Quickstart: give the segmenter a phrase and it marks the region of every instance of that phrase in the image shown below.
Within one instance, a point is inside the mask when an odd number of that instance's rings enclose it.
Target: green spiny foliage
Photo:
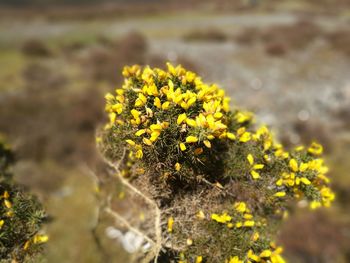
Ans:
[[[113,161],[119,160],[121,165],[121,174],[142,191],[159,203],[165,223],[163,228],[164,248],[168,248],[167,261],[174,260],[181,262],[285,262],[281,255],[282,248],[275,245],[274,240],[279,226],[292,204],[302,200],[309,203],[311,209],[315,209],[321,206],[329,207],[334,198],[334,194],[328,186],[327,168],[320,157],[323,150],[322,146],[316,143],[307,148],[300,146],[288,152],[274,138],[266,126],[256,127],[252,113],[241,110],[237,107],[231,109],[229,105],[230,100],[216,84],[206,84],[194,73],[167,63],[167,71],[160,69],[142,68],[138,66],[126,67],[123,72],[125,79],[123,87],[116,89],[116,94],[106,94],[106,110],[109,116],[109,122],[97,139],[106,157]]]
[[[42,248],[41,244],[47,241],[47,236],[39,234],[42,225],[45,219],[45,213],[39,201],[33,196],[29,194],[22,188],[14,183],[12,179],[12,175],[10,168],[14,161],[14,156],[8,145],[7,146],[1,138],[0,143],[0,258],[1,262],[22,262],[31,259],[39,254]]]

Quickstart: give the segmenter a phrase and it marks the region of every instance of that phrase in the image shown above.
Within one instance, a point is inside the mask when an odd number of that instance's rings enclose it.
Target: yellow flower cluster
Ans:
[[[49,238],[48,235],[45,235],[37,234],[31,239],[26,241],[23,247],[24,250],[28,250],[31,244],[40,244],[48,242]]]
[[[251,237],[251,240],[253,243],[258,241],[260,237],[259,232],[256,231],[258,227],[264,224],[261,222],[255,222],[252,214],[250,210],[245,202],[236,202],[233,206],[233,212],[231,216],[226,212],[220,215],[218,214],[212,214],[211,219],[217,222],[222,224],[226,224],[228,228],[234,227],[237,229],[244,227],[253,228],[254,231]],[[224,262],[229,263],[245,263],[262,262],[285,263],[285,261],[280,254],[281,254],[283,250],[281,247],[277,247],[272,241],[269,246],[272,248],[254,252],[253,248],[249,249],[245,257],[241,259],[237,256],[234,256]],[[235,222],[232,220],[235,219]]]
[[[227,115],[230,111],[229,104],[230,99],[225,96],[225,92],[216,85],[209,85],[202,82],[201,78],[194,73],[186,70],[180,66],[175,67],[167,62],[167,72],[157,68],[153,69],[148,67],[142,68],[136,65],[124,68],[123,73],[126,79],[122,88],[116,90],[115,96],[109,93],[105,96],[107,102],[105,109],[109,114],[109,124],[106,125],[106,130],[119,125],[130,127],[134,131],[126,140],[131,153],[130,158],[143,158],[145,148],[154,147],[171,125],[172,130],[175,126],[178,139],[178,149],[185,154],[189,152],[195,155],[201,155],[205,148],[211,148],[213,139],[223,139],[236,140],[236,135],[228,130],[227,123]],[[238,123],[246,122],[252,118],[252,114],[247,112],[236,113],[236,118]],[[240,130],[236,133],[242,143],[248,141],[250,134],[244,130]],[[181,163],[172,165],[176,171],[180,171]]]
[[[2,199],[3,206],[5,207],[6,211],[5,216],[9,217],[13,216],[12,204],[10,200],[10,196],[8,192],[9,191],[4,191],[4,192],[0,197],[0,202]],[[0,229],[1,229],[5,222],[3,219],[1,220],[0,221]]]
[[[258,254],[255,254],[253,250],[251,249],[249,250],[244,259],[241,259],[237,256],[230,257],[230,259],[226,260],[225,263],[253,263],[257,262],[266,263],[284,263],[286,262],[281,255],[282,251],[283,253],[283,248],[281,247],[276,247],[274,243],[270,243],[271,249],[268,249],[264,250]]]
[[[322,146],[316,143],[313,143],[306,151],[313,156],[304,161],[298,160],[295,158],[288,158],[287,161],[289,171],[282,173],[280,178],[275,183],[278,189],[285,189],[282,191],[275,192],[275,197],[284,197],[287,190],[293,193],[295,197],[300,198],[304,197],[304,193],[308,187],[315,187],[320,194],[320,198],[313,198],[309,206],[313,209],[323,206],[329,207],[331,203],[335,198],[335,195],[329,187],[327,186],[330,181],[326,174],[329,168],[325,166],[323,158],[316,158],[314,157],[322,154]],[[304,151],[304,147],[298,147],[294,150],[298,152]]]
[[[253,227],[256,225],[261,225],[260,221],[256,223],[253,218],[253,216],[250,210],[247,206],[245,202],[236,202],[233,206],[234,212],[231,216],[227,214],[227,212],[222,213],[224,214],[214,214],[216,213],[211,214],[211,219],[219,223],[226,224],[228,228],[232,228]],[[233,221],[234,218],[234,223]]]

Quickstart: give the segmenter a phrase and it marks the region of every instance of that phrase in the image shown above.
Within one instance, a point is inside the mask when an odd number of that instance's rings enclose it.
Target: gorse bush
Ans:
[[[13,153],[0,137],[0,262],[21,262],[31,260],[40,253],[42,248],[41,244],[47,241],[47,236],[39,233],[42,225],[45,219],[45,214],[41,205],[37,199],[23,190],[23,189],[14,183],[12,179],[12,174],[9,170],[14,161]]]
[[[124,68],[123,73],[125,81],[122,87],[115,90],[115,94],[106,94],[106,111],[109,117],[109,122],[97,139],[105,156],[112,162],[119,161],[120,174],[147,196],[153,199],[159,206],[162,217],[162,245],[165,262],[274,262],[285,262],[281,255],[282,249],[274,243],[279,226],[293,204],[299,201],[308,202],[311,209],[330,205],[334,198],[334,194],[328,186],[327,168],[321,156],[323,149],[321,145],[313,143],[308,147],[300,146],[287,152],[274,138],[266,126],[257,127],[254,123],[254,114],[235,107],[230,109],[230,98],[226,96],[224,91],[215,84],[206,84],[194,73],[186,70],[180,66],[175,67],[168,63],[166,71],[156,68],[133,66]]]

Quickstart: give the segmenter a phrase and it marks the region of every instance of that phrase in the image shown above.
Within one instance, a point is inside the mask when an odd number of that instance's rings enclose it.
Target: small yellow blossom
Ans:
[[[282,192],[278,192],[273,195],[276,197],[282,197],[286,196],[286,192],[280,191]]]
[[[180,171],[181,167],[181,164],[180,163],[176,163],[175,165],[175,169],[176,171]]]
[[[243,263],[243,261],[239,259],[239,257],[238,256],[234,256],[233,258],[232,256],[228,262],[229,263]]]
[[[255,224],[255,222],[251,220],[248,220],[244,222],[243,225],[243,226],[248,227],[253,227]]]
[[[254,157],[253,158],[252,154],[248,154],[247,157],[247,159],[251,167],[251,169],[250,173],[253,179],[256,180],[260,178],[260,175],[258,171],[256,170],[260,170],[264,168],[264,165],[262,164],[255,164]]]
[[[143,139],[143,143],[149,146],[151,146],[152,145],[152,141],[150,139],[144,138]]]
[[[198,138],[194,136],[189,136],[186,138],[186,142],[189,143],[196,143],[198,140]]]
[[[201,256],[197,256],[196,259],[195,263],[202,263],[203,261],[203,257]]]
[[[211,142],[208,140],[204,140],[203,142],[204,144],[207,148],[211,148]]]
[[[256,231],[253,235],[252,239],[254,242],[258,240],[260,236],[261,235],[257,232]]]
[[[177,119],[177,123],[179,126],[182,122],[186,121],[187,117],[186,113],[182,113],[184,114],[180,114]]]
[[[5,199],[4,202],[4,204],[9,210],[12,206],[12,204],[9,200]]]
[[[160,100],[157,96],[154,100],[154,104],[159,110],[162,106],[162,105]]]
[[[203,211],[202,210],[198,211],[198,213],[196,215],[197,218],[202,220],[205,219],[205,215]]]
[[[213,214],[211,215],[211,219],[220,223],[226,223],[232,220],[232,219],[233,218],[226,213],[221,214],[223,215]]]
[[[174,218],[173,217],[169,217],[168,220],[168,225],[167,223],[168,227],[167,225],[167,230],[170,234],[173,230]]]
[[[297,161],[295,159],[291,159],[289,162],[289,166],[292,170],[294,172],[298,172],[299,170]]]
[[[241,213],[244,213],[247,209],[247,207],[245,203],[243,202],[236,202],[234,205],[235,210]]]
[[[143,156],[143,151],[140,149],[141,150],[137,150],[135,154],[135,157],[139,159],[141,159]]]
[[[36,244],[44,243],[48,241],[49,239],[48,235],[40,235],[38,234],[34,236],[33,239],[33,243]]]
[[[164,102],[162,105],[162,110],[167,110],[169,108],[170,104],[170,102],[166,101],[168,102]]]
[[[272,253],[271,250],[267,249],[267,250],[262,251],[259,256],[262,258],[267,258],[271,257]]]
[[[260,257],[258,255],[254,254],[254,252],[250,249],[247,254],[248,259],[250,259],[254,261],[255,262],[260,262]]]
[[[315,142],[314,141],[308,149],[308,152],[314,155],[321,155],[323,153],[323,149],[322,145],[319,144]]]
[[[28,249],[30,245],[30,241],[28,240],[27,240],[24,245],[23,248],[23,250],[28,250]]]
[[[134,146],[135,146],[136,143],[132,140],[128,139],[126,140],[125,140],[129,145]]]
[[[185,151],[187,149],[184,143],[181,143],[179,144],[181,151]]]
[[[236,138],[236,137],[233,133],[229,132],[226,133],[227,138],[231,140],[235,140]]]

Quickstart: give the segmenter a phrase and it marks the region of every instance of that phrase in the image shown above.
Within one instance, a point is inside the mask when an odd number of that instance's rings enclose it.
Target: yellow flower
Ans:
[[[210,141],[206,140],[203,141],[204,144],[207,148],[211,148],[211,144]]]
[[[216,112],[215,114],[214,112],[214,118],[217,119],[221,119],[223,116],[224,115],[220,112]]]
[[[276,197],[284,197],[286,194],[286,192],[284,192],[280,191],[282,192],[277,192],[273,195]]]
[[[30,245],[30,241],[28,240],[27,240],[24,245],[23,248],[23,250],[27,250],[28,249]]]
[[[300,180],[303,184],[308,185],[310,185],[312,183],[309,181],[310,180],[305,177],[301,177],[303,178],[300,178]]]
[[[107,93],[104,98],[108,101],[113,100],[115,99],[114,95],[110,94],[112,93]]]
[[[267,249],[268,250],[265,250],[260,253],[260,257],[263,258],[267,258],[271,257],[272,253],[271,250]]]
[[[231,221],[232,219],[232,217],[228,215],[226,214],[228,213],[225,213],[221,215],[215,214],[211,214],[211,219],[220,223],[224,223],[224,224]]]
[[[173,217],[169,217],[168,220],[168,225],[167,229],[170,234],[173,230],[174,218]]]
[[[186,139],[186,143],[194,143],[198,142],[198,138],[194,136],[188,136]]]
[[[323,153],[323,149],[322,145],[319,144],[315,142],[314,141],[308,149],[308,152],[314,155],[321,155]]]
[[[244,213],[247,209],[247,207],[245,203],[243,202],[236,202],[234,205],[235,210],[241,213]]]
[[[0,220],[0,229],[1,229],[5,222],[4,220]]]
[[[150,130],[153,131],[161,131],[163,127],[162,126],[161,124],[151,124],[150,126]]]
[[[135,146],[136,143],[132,140],[128,139],[126,140],[125,140],[129,145],[134,146]]]
[[[196,127],[197,124],[195,120],[187,118],[186,121],[187,125],[191,126],[192,127]]]
[[[121,114],[123,110],[123,105],[119,103],[112,105],[112,109],[113,111],[119,113],[117,114]]]
[[[167,110],[169,108],[170,104],[170,102],[166,101],[168,102],[164,102],[162,105],[162,110]]]
[[[295,159],[291,159],[289,162],[289,166],[292,170],[294,172],[298,172],[299,170],[297,161]]]
[[[196,259],[195,263],[202,263],[203,259],[202,256],[197,256]]]
[[[253,158],[252,154],[248,154],[247,159],[250,165],[253,165],[254,163],[254,156]]]
[[[240,142],[247,142],[251,140],[251,134],[248,132],[244,132],[240,137]]]
[[[132,115],[134,118],[134,119],[138,119],[141,113],[138,111],[134,109],[133,109],[130,111]]]
[[[229,132],[226,133],[227,138],[229,138],[231,140],[235,140],[236,138],[236,137],[233,133]]]
[[[251,220],[248,220],[244,222],[243,226],[248,227],[253,227],[255,224],[255,222]]]
[[[253,179],[256,180],[260,178],[260,174],[254,170],[252,170],[251,173]]]
[[[135,136],[139,136],[143,135],[146,131],[145,129],[142,129],[138,130],[135,134]]]
[[[177,124],[179,125],[184,121],[188,118],[187,117],[186,113],[182,113],[184,114],[180,114],[177,119]]]
[[[264,168],[264,165],[262,164],[255,164],[254,161],[254,156],[253,158],[252,154],[248,154],[247,157],[247,159],[251,167],[251,169],[250,174],[251,174],[253,179],[255,180],[260,178],[260,176],[259,172],[256,171],[259,170],[260,170]]]
[[[242,263],[244,262],[240,260],[238,256],[234,256],[233,258],[232,256],[228,262],[229,263]]]
[[[317,201],[313,201],[310,203],[310,207],[313,211],[314,210],[322,206],[321,202]]]
[[[213,140],[215,137],[213,135],[209,135],[206,137],[210,140]]]
[[[8,192],[9,191],[5,191],[2,197],[5,199],[8,199],[10,196]]]
[[[4,204],[9,210],[12,206],[12,204],[9,200],[5,199],[4,202]]]
[[[147,101],[147,98],[141,93],[139,93],[138,97],[135,102],[135,107],[140,107],[145,105]]]
[[[143,151],[140,149],[141,150],[137,150],[135,154],[135,157],[139,159],[141,159],[143,156]]]
[[[239,123],[243,123],[249,121],[251,121],[253,117],[253,113],[249,112],[245,112],[242,111],[238,112],[235,116],[236,121]]]
[[[33,243],[36,244],[44,243],[48,241],[49,239],[48,235],[35,235],[33,239]]]
[[[247,254],[248,259],[251,259],[255,261],[255,262],[259,262],[260,261],[260,257],[259,256],[254,254],[254,252],[250,249]]]
[[[252,239],[254,242],[258,240],[260,236],[258,232],[255,232],[253,235]]]
[[[181,167],[181,164],[177,163],[175,165],[175,169],[176,171],[180,171]]]
[[[203,211],[202,210],[198,211],[198,213],[196,215],[197,218],[202,220],[205,219],[205,215]]]
[[[179,145],[181,150],[181,151],[185,151],[186,149],[186,148],[185,144],[181,142]]]
[[[159,109],[162,107],[160,99],[157,97],[154,99],[154,105]]]
[[[143,143],[149,146],[151,146],[152,145],[152,141],[146,138],[143,138]]]

